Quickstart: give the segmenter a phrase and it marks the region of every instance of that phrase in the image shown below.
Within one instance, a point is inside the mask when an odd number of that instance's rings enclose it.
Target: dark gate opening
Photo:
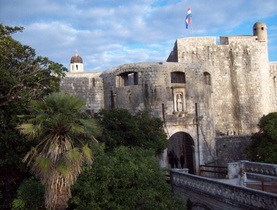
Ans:
[[[182,132],[178,132],[176,133],[170,137],[169,142],[168,151],[168,155],[169,167],[172,168],[188,168],[190,174],[194,174],[195,173],[194,160],[194,142],[192,138],[188,133]]]

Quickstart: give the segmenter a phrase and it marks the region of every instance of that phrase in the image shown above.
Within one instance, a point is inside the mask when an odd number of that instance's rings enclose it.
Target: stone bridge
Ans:
[[[277,194],[271,193],[247,187],[236,186],[236,178],[233,177],[229,179],[216,179],[189,174],[187,169],[172,169],[170,173],[170,180],[173,194],[178,196],[188,203],[188,209],[199,210],[237,210],[257,210],[255,209],[273,210],[277,210]],[[268,173],[272,167],[272,169],[276,168],[276,165],[264,164],[255,164],[252,162],[241,162],[237,165],[244,165],[249,170],[254,170],[258,173],[259,180],[268,180],[269,175],[265,175],[261,174],[262,171]],[[277,178],[273,173],[271,179],[275,182]],[[263,170],[265,166],[268,170]],[[253,175],[252,171],[248,175]],[[235,165],[234,162],[231,167]],[[231,168],[230,172],[233,172]],[[256,179],[251,181],[257,181]]]

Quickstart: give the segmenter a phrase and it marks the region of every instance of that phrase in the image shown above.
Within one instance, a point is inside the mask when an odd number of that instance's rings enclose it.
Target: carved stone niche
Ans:
[[[184,117],[186,110],[185,92],[185,88],[183,87],[174,87],[172,88],[173,100],[173,110],[174,110],[173,114],[177,114],[180,117]]]

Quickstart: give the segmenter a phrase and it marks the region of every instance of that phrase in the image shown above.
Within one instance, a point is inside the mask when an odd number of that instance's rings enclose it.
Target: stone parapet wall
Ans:
[[[196,176],[197,175],[187,174],[186,172],[175,170],[170,170],[170,181],[173,193],[178,196],[182,198],[185,202],[189,199],[194,203],[207,209],[219,210],[226,209],[240,210],[251,209],[262,209],[273,210],[277,209],[277,195],[253,189],[222,183],[208,178]],[[197,205],[196,208],[191,209],[197,209]]]
[[[181,50],[182,48],[186,49],[187,47],[189,45],[195,46],[198,45],[199,47],[202,46],[208,46],[215,45],[216,43],[216,37],[190,37],[186,38],[181,38],[176,41],[177,42],[178,50]],[[187,44],[188,44],[188,45],[184,45]]]
[[[228,45],[233,42],[236,42],[243,43],[247,42],[254,43],[252,42],[256,40],[256,37],[251,35],[247,36],[221,36],[220,39],[220,44],[224,45]]]
[[[242,167],[244,167],[247,172],[260,174],[264,175],[273,176],[277,178],[277,166],[276,164],[260,163],[258,162],[244,161],[239,162],[241,163]]]
[[[244,168],[246,172],[247,176],[248,179],[252,179],[257,180],[264,181],[272,183],[272,182],[277,183],[277,165],[275,164],[262,163],[256,162],[252,162],[244,160],[236,162],[228,163],[228,178],[231,179],[236,177],[239,173],[240,168]]]

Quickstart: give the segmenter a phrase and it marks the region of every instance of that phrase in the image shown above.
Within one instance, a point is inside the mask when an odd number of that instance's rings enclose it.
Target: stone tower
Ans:
[[[267,28],[265,23],[260,22],[256,22],[253,26],[253,35],[256,36],[257,36],[257,40],[261,42],[267,42]]]
[[[76,51],[76,53],[72,58],[71,56],[70,65],[70,71],[71,73],[84,72],[83,64],[83,60],[82,59],[77,53]]]
[[[268,52],[267,27],[265,23],[261,22],[256,22],[253,26],[253,36],[255,36],[257,41],[256,45],[258,46],[257,50],[257,54],[258,56],[254,59],[253,59],[256,63],[254,64],[258,67],[260,74],[259,78],[261,79],[260,89],[259,89],[261,96],[261,100],[262,102],[260,106],[262,107],[261,110],[263,114],[266,114],[273,111],[270,105],[273,104],[273,100],[272,93],[273,88],[272,83],[272,79],[270,73],[270,66],[268,60]]]

